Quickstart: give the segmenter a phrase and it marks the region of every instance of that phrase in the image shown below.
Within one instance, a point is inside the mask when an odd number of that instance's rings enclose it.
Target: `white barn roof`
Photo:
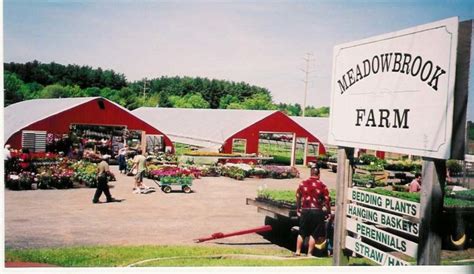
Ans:
[[[291,116],[289,117],[309,132],[314,136],[318,138],[324,145],[327,145],[329,129],[329,118],[325,117],[305,117]]]
[[[203,109],[169,108],[143,107],[132,111],[133,114],[153,126],[159,128],[174,142],[182,143],[201,147],[214,148],[221,147],[224,141],[236,133],[250,126],[276,112],[277,111],[257,110],[240,110],[218,109]]]
[[[19,102],[5,107],[4,112],[4,137],[5,142],[15,133],[24,128],[34,123],[56,114],[60,113],[69,109],[99,98],[102,97],[79,97],[75,98],[65,98],[43,99],[36,99]],[[112,102],[114,104],[127,111],[129,111],[119,105]],[[106,100],[108,99],[102,98]]]

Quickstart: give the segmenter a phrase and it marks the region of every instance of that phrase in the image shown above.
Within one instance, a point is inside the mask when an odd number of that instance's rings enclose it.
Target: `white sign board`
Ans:
[[[413,242],[403,238],[377,228],[373,226],[358,222],[353,219],[347,219],[346,221],[347,227],[346,225],[347,230],[355,233],[363,237],[371,240],[388,247],[401,252],[411,257],[416,258],[417,254],[417,249],[418,245]]]
[[[371,260],[381,265],[388,266],[402,266],[409,265],[409,263],[389,254],[386,253],[378,249],[360,241],[346,235],[346,248],[350,249],[358,254]]]
[[[348,194],[349,200],[366,205],[397,213],[414,217],[419,219],[420,215],[420,204],[418,203],[408,201],[401,199],[386,196],[377,194],[374,193],[353,188],[348,188]]]
[[[415,236],[419,235],[419,223],[414,223],[401,217],[391,214],[367,208],[359,206],[352,204],[347,204],[347,215],[357,218],[361,220],[377,224],[402,232]]]
[[[362,148],[424,156],[428,157],[446,159],[450,157],[456,60],[458,33],[458,17],[448,19],[400,31],[345,44],[334,47],[330,126],[328,144]]]

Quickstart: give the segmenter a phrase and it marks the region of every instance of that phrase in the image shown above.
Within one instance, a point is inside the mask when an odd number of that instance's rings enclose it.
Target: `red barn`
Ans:
[[[314,161],[317,155],[325,153],[325,148],[322,142],[315,136],[281,111],[253,110],[207,109],[161,108],[142,107],[135,110],[132,113],[151,124],[164,130],[174,142],[218,150],[224,153],[236,152],[236,147],[240,146],[239,153],[252,154],[259,154],[259,146],[269,140],[263,140],[262,136],[270,134],[283,139],[279,143],[291,144],[293,152],[298,147],[303,151],[304,157],[303,162]]]
[[[48,134],[61,135],[69,134],[71,130],[77,127],[97,126],[103,128],[121,129],[141,133],[143,140],[142,144],[149,141],[151,137],[159,139],[163,147],[167,147],[167,149],[173,151],[173,146],[171,140],[161,131],[133,115],[130,111],[115,103],[106,99],[99,97],[84,97],[80,98],[48,99],[41,99],[29,100],[13,104],[4,109],[4,141],[15,148],[27,147],[34,151],[44,151],[46,144]]]

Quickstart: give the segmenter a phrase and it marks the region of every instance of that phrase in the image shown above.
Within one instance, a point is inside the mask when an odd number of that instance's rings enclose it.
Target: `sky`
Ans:
[[[474,1],[259,1],[62,1],[4,0],[4,62],[23,62],[35,60],[45,63],[77,64],[110,69],[124,74],[129,81],[166,76],[187,76],[243,82],[267,88],[271,93],[275,102],[303,104],[306,58],[310,53],[307,105],[317,106],[330,106],[330,94],[333,46],[340,44],[456,16],[463,20],[474,19]]]

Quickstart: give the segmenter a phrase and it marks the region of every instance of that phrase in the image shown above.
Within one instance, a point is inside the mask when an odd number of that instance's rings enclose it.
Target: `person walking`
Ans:
[[[99,199],[103,192],[105,194],[107,203],[112,202],[120,202],[120,200],[118,200],[112,197],[109,189],[108,182],[108,174],[110,171],[108,163],[109,156],[107,155],[103,155],[102,157],[102,161],[98,164],[97,169],[97,188],[92,201],[94,204],[99,202]]]
[[[135,183],[133,191],[134,193],[139,194],[141,193],[141,188],[144,188],[143,182],[143,178],[145,174],[146,168],[146,159],[144,155],[142,155],[142,153],[141,149],[137,149],[137,155],[134,157],[132,170],[136,169],[137,171],[136,175],[135,176]]]
[[[318,168],[311,168],[310,178],[300,183],[296,192],[296,200],[297,214],[300,218],[299,225],[299,233],[297,239],[295,256],[300,256],[305,237],[309,237],[308,251],[308,256],[311,256],[315,246],[316,242],[324,241],[326,234],[325,220],[330,214],[330,201],[329,192],[325,184],[320,179],[320,172]]]

